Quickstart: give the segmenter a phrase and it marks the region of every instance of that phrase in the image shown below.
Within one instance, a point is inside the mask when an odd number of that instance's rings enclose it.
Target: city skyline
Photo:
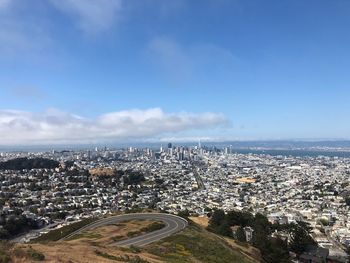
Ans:
[[[39,0],[34,3],[18,0],[0,0],[0,145],[87,144],[111,142],[188,141],[263,140],[304,139],[350,139],[350,125],[347,121],[350,111],[347,100],[350,96],[348,67],[350,59],[348,30],[350,5],[347,1],[250,1],[204,0],[201,4],[188,0],[171,1],[151,0],[143,1],[103,0],[98,3],[90,0]]]

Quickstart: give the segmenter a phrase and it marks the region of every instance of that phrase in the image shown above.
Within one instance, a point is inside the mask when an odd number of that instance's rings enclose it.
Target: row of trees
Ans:
[[[108,173],[102,173],[97,176],[95,176],[95,180],[99,181],[100,182],[108,183],[108,185],[114,185],[122,179],[123,179],[123,182],[127,185],[134,185],[139,184],[145,181],[145,178],[143,173],[139,171],[131,170],[130,169],[125,171],[116,169],[115,169]],[[85,170],[71,169],[73,170],[68,170],[66,171],[66,175],[68,178],[69,182],[77,182],[75,183],[91,181],[89,179],[90,175],[89,171]]]
[[[2,217],[0,219],[0,226],[1,224],[0,233],[0,239],[7,239],[14,236],[24,232],[30,229],[33,229],[37,227],[37,223],[34,221],[22,215],[18,216],[12,216],[6,219]]]
[[[28,170],[33,169],[37,169],[42,168],[51,169],[55,168],[59,166],[59,162],[50,159],[44,158],[34,158],[30,159],[26,158],[15,158],[17,159],[12,159],[5,162],[1,162],[0,165],[0,170],[21,170],[26,169]]]
[[[245,239],[244,227],[249,226],[254,230],[253,233],[252,244],[260,250],[262,257],[266,262],[277,263],[291,262],[290,261],[289,251],[292,251],[299,255],[304,252],[305,248],[309,245],[315,244],[310,235],[311,228],[304,222],[299,222],[296,224],[289,224],[283,225],[275,224],[271,224],[265,216],[259,213],[254,216],[254,215],[248,212],[232,211],[226,213],[222,210],[215,210],[213,213],[209,222],[208,230],[224,236],[233,237],[231,226],[239,226],[236,232],[236,238],[244,243]],[[287,241],[279,237],[272,237],[271,234],[276,231],[274,230],[283,231],[289,235],[290,242],[288,245]]]
[[[145,178],[142,172],[134,171],[129,171],[123,175],[123,179],[125,184],[129,185],[133,185],[140,184],[140,183],[145,181]]]

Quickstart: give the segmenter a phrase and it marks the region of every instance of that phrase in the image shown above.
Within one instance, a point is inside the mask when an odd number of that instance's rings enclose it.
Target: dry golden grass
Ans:
[[[207,227],[209,222],[209,218],[205,216],[206,217],[189,217],[189,219],[193,221],[195,223],[205,228]]]
[[[230,238],[223,237],[223,238],[230,246],[236,250],[240,251],[243,254],[254,262],[261,262],[261,258],[260,251],[252,246],[245,244],[246,245],[242,245],[238,243],[234,240]]]
[[[96,254],[97,251],[116,257],[120,257],[128,255],[130,258],[139,257],[149,262],[153,262],[157,263],[161,262],[158,257],[144,252],[139,253],[135,253],[124,248],[119,248],[115,246],[109,246],[116,241],[112,239],[116,237],[123,238],[128,238],[127,234],[131,231],[139,231],[143,228],[153,223],[155,221],[141,220],[130,221],[101,227],[83,232],[72,239],[68,241],[52,242],[45,244],[36,243],[34,244],[16,245],[16,247],[24,251],[31,248],[45,255],[45,262],[66,262],[85,263],[94,262],[98,263],[111,262],[118,262],[118,261],[105,258]],[[28,262],[32,262],[27,258],[15,257],[12,261],[17,263]]]
[[[65,263],[71,262],[86,263],[94,262],[99,263],[120,262],[115,260],[111,260],[97,255],[95,251],[99,251],[117,257],[125,256],[127,255],[132,258],[137,256],[149,262],[159,263],[160,261],[154,256],[147,253],[129,253],[122,249],[114,247],[107,247],[99,245],[94,245],[86,243],[81,243],[56,242],[48,244],[31,244],[32,248],[44,254],[45,256],[45,262],[50,262],[54,263],[58,262]],[[38,262],[36,261],[30,261],[27,257],[27,259],[16,258],[13,262]],[[26,245],[22,245],[21,248],[26,249]]]
[[[114,224],[104,226],[82,232],[81,234],[74,237],[66,242],[73,243],[90,242],[92,241],[102,245],[108,245],[117,241],[120,240],[129,238],[127,233],[134,232],[139,232],[143,228],[152,224],[155,221],[145,220],[133,220],[131,221]]]
[[[254,183],[257,181],[255,179],[251,178],[238,178],[236,181],[240,183]]]
[[[89,170],[89,173],[94,176],[113,176],[115,174],[115,170],[111,168],[94,168]]]

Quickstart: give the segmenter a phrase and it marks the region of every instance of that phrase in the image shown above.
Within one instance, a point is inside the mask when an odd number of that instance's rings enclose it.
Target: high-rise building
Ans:
[[[168,154],[172,156],[173,152],[172,143],[168,143]]]

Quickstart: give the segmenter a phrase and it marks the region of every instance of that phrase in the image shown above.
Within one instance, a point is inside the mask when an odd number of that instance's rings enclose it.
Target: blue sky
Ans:
[[[0,0],[0,144],[79,143],[108,141],[167,140],[188,140],[200,138],[210,140],[293,139],[350,138],[350,104],[350,52],[350,2],[346,0],[200,0],[38,0],[34,1],[16,0]]]

